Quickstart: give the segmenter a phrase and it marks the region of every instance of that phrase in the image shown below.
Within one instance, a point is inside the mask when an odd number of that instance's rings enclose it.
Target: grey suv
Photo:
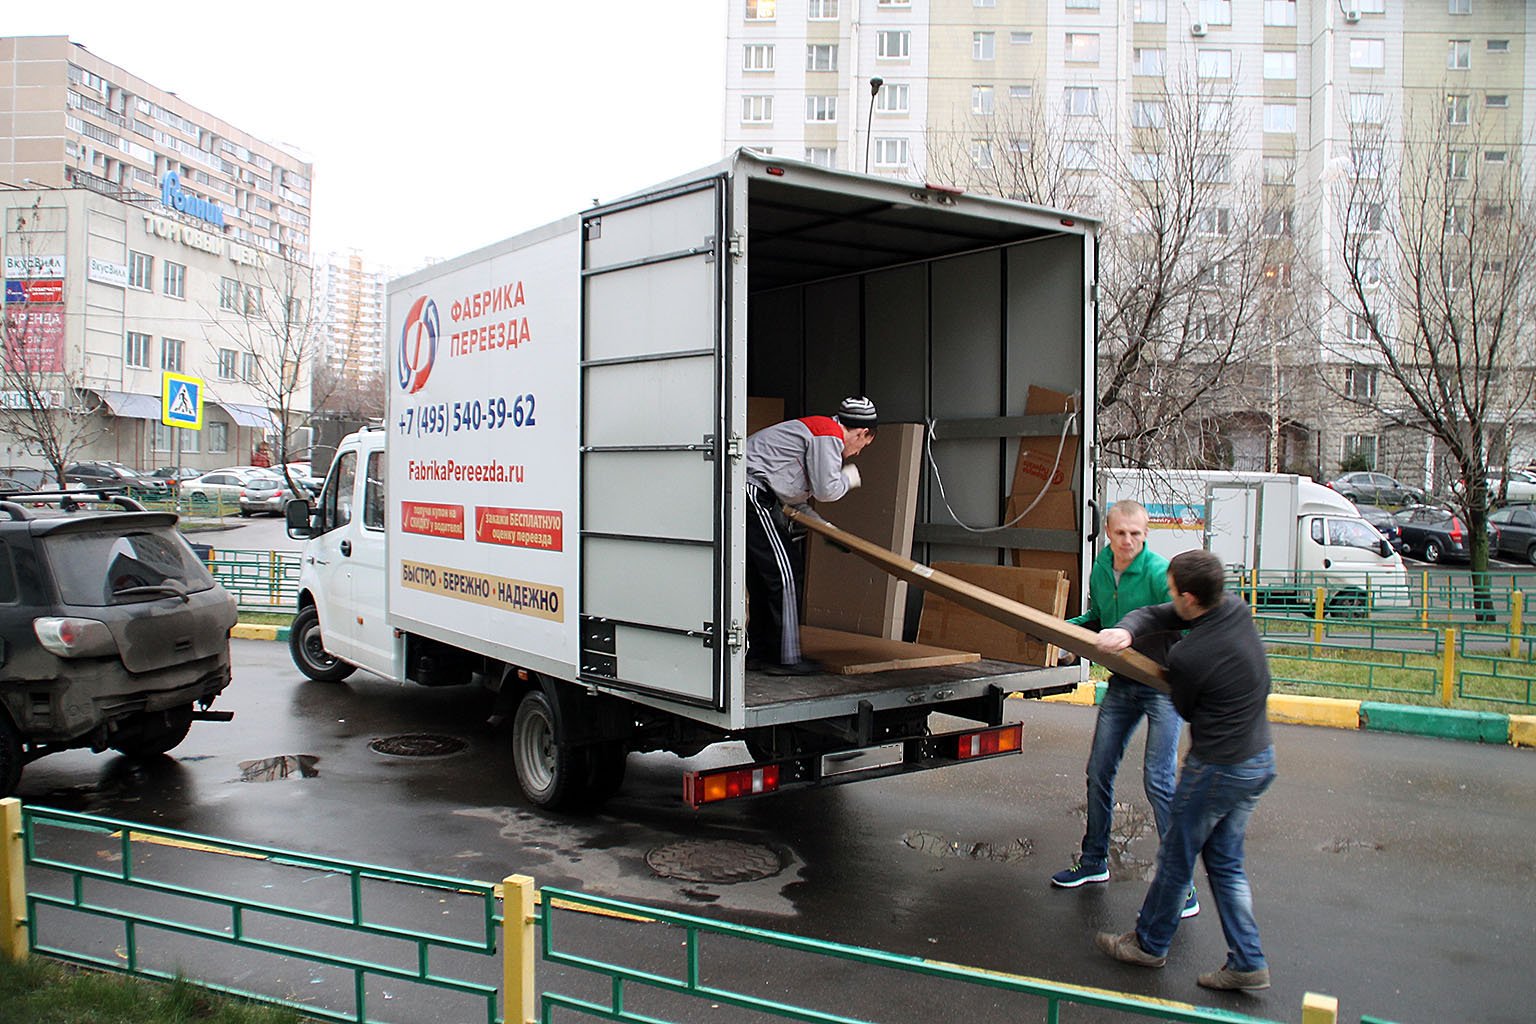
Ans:
[[[194,719],[228,721],[233,713],[208,710],[230,681],[229,634],[236,620],[236,601],[214,580],[176,528],[174,513],[148,512],[128,497],[74,491],[68,493],[7,495],[0,499],[0,797],[13,793],[25,764],[46,754],[70,748],[113,749],[135,758],[162,754],[183,741]]]

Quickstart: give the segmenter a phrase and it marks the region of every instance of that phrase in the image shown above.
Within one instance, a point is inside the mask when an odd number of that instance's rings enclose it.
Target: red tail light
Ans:
[[[996,754],[1021,749],[1022,725],[1016,723],[992,728],[961,736],[958,743],[957,756],[962,760],[974,757]]]
[[[1458,517],[1453,516],[1450,529],[1450,537],[1453,542],[1460,543],[1463,536],[1463,528]]]
[[[685,797],[693,806],[748,795],[775,792],[779,787],[779,768],[776,764],[723,771],[690,773],[684,778]]]

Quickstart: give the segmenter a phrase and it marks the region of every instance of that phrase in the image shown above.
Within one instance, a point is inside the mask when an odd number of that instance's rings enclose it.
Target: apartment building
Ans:
[[[1232,151],[1212,173],[1235,187],[1254,182],[1283,214],[1284,233],[1296,232],[1304,260],[1335,284],[1344,225],[1333,194],[1340,176],[1380,173],[1409,134],[1423,140],[1427,125],[1449,130],[1453,178],[1474,162],[1516,165],[1536,130],[1536,8],[1520,0],[733,0],[728,14],[725,142],[834,167],[1008,192],[990,171],[1016,148],[1048,140],[1067,193],[1093,197],[1095,179],[1109,173],[1156,176],[1161,163],[1138,150],[1145,131],[1159,129],[1174,89],[1219,97],[1232,129]],[[1297,452],[1282,468],[1308,468],[1329,477],[1350,456],[1434,485],[1442,452],[1415,430],[1391,427],[1395,396],[1368,351],[1349,349],[1361,324],[1340,309],[1322,309],[1313,328],[1317,348],[1298,357],[1313,381],[1309,390],[1296,379],[1272,386],[1291,409]],[[1277,468],[1262,425],[1238,437],[1233,459],[1240,468]],[[1523,425],[1513,458],[1536,453],[1536,428]],[[1289,287],[1289,264],[1264,268]],[[1261,408],[1249,419],[1279,421]]]
[[[353,390],[381,394],[384,382],[385,291],[388,275],[384,268],[369,263],[360,251],[330,252],[317,268],[317,304],[324,341],[321,350],[322,364],[339,379],[345,379]],[[317,397],[317,404],[324,404],[328,396]]]

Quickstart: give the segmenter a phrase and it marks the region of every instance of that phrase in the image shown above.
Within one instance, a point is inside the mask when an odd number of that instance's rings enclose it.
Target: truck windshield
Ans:
[[[118,535],[114,533],[66,533],[47,537],[42,546],[54,568],[63,604],[99,607],[156,600],[208,590],[214,585],[212,578],[181,536],[169,528]]]
[[[1344,519],[1330,519],[1328,525],[1329,544],[1336,546],[1354,547],[1379,552],[1383,537],[1372,527],[1363,521]]]

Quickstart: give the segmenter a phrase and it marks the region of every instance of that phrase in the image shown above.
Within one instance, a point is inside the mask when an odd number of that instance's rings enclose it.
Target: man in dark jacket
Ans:
[[[1153,636],[1177,637],[1181,629],[1189,631],[1168,649],[1167,674],[1174,706],[1190,724],[1191,741],[1174,796],[1171,823],[1160,847],[1156,874],[1140,910],[1135,930],[1123,934],[1099,933],[1095,945],[1117,960],[1148,967],[1164,966],[1198,854],[1204,863],[1229,950],[1224,967],[1198,977],[1200,986],[1225,990],[1268,989],[1270,976],[1253,913],[1251,891],[1244,869],[1245,829],[1258,800],[1277,776],[1266,707],[1271,682],[1265,650],[1246,603],[1225,593],[1221,560],[1207,551],[1188,551],[1175,556],[1168,572],[1172,603],[1139,609],[1099,635],[1097,647],[1111,653]]]

